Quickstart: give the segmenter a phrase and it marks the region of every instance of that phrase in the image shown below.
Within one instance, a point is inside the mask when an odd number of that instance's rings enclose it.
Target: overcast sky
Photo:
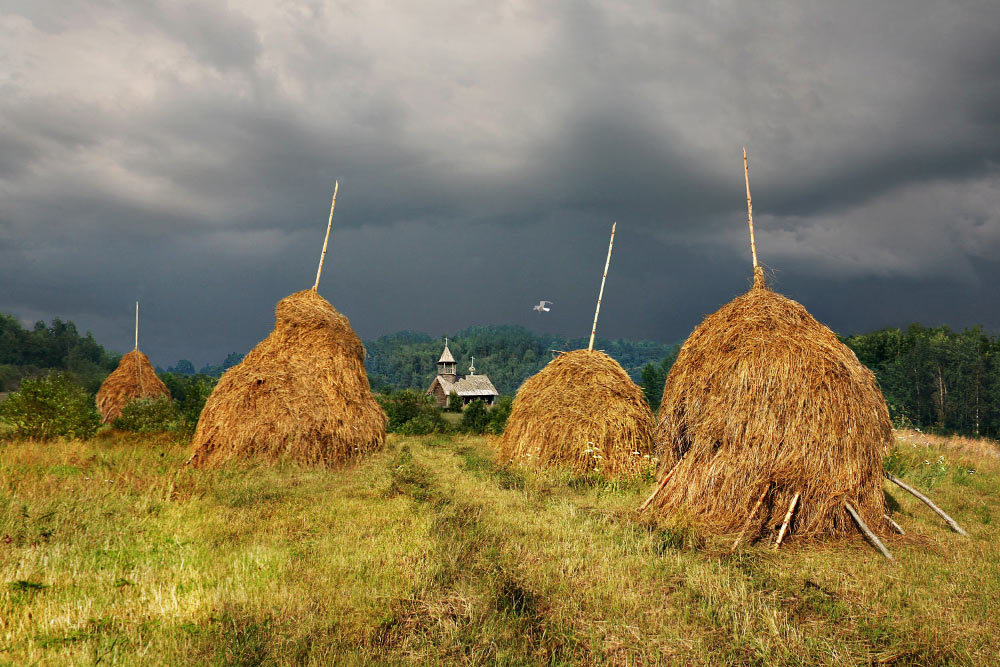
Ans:
[[[245,352],[271,331],[275,301],[313,283],[335,178],[342,183],[320,292],[348,317],[364,339],[406,328],[442,335],[473,324],[520,324],[542,331],[580,336],[588,334],[612,221],[619,221],[599,327],[601,336],[680,341],[707,314],[747,288],[751,277],[741,147],[748,146],[758,252],[777,290],[802,302],[816,317],[842,334],[921,323],[1000,327],[1000,2],[786,2],[438,2],[5,0],[0,10],[0,308],[27,323],[62,316],[119,353],[131,349],[134,300],[142,301],[141,347],[157,364],[218,362],[230,351]],[[540,298],[555,302],[550,314],[530,310]]]

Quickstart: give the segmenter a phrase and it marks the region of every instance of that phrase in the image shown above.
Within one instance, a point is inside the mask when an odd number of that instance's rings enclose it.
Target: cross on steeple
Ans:
[[[448,375],[455,376],[457,372],[457,364],[448,347],[448,340],[446,337],[445,347],[439,360],[437,363],[439,375]]]
[[[475,371],[475,368],[474,363],[475,357],[473,356],[472,355],[469,370],[469,375],[474,375]]]

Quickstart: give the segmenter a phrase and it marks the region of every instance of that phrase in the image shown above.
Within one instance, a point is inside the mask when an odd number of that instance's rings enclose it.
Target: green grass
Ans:
[[[995,664],[1000,656],[1000,521],[994,519],[1000,497],[1000,460],[990,451],[900,440],[889,462],[894,473],[927,492],[971,533],[968,541],[950,532],[935,516],[897,489],[885,487],[908,535],[888,540],[899,564],[890,566],[860,539],[820,544],[785,543],[779,553],[752,544],[729,554],[729,541],[702,536],[690,516],[656,520],[633,512],[653,487],[650,479],[619,482],[499,465],[490,439],[464,436],[394,437],[379,454],[345,471],[253,466],[201,471],[183,468],[187,447],[166,437],[105,434],[88,442],[0,443],[0,664],[475,664],[932,665]]]

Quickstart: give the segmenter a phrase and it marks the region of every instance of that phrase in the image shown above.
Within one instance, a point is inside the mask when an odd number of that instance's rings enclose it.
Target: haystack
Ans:
[[[275,329],[236,366],[226,372],[207,401],[194,434],[192,464],[198,466],[216,466],[235,459],[254,459],[272,462],[284,458],[308,464],[338,466],[379,448],[384,443],[387,417],[372,396],[364,366],[365,351],[349,320],[312,289],[292,294],[277,303]]]
[[[875,377],[837,337],[796,302],[768,289],[757,261],[746,153],[744,148],[744,165],[754,282],[751,290],[707,317],[686,340],[665,383],[656,432],[657,448],[661,455],[660,485],[643,507],[655,500],[654,507],[662,512],[684,511],[714,532],[739,532],[733,549],[746,534],[751,538],[774,528],[776,547],[789,530],[800,537],[841,536],[860,528],[887,557],[892,557],[876,536],[890,530],[882,488],[883,461],[893,434],[887,408]]]
[[[154,368],[146,355],[136,348],[122,357],[116,369],[105,379],[96,395],[96,404],[105,424],[119,417],[126,405],[137,399],[164,396],[171,399],[171,394],[165,385],[156,375]]]
[[[848,501],[877,534],[890,530],[882,488],[882,461],[893,436],[888,411],[873,373],[827,328],[811,316],[802,305],[767,288],[760,268],[756,268],[753,288],[704,319],[685,342],[666,381],[656,431],[657,448],[662,460],[659,477],[674,472],[652,506],[665,513],[683,510],[716,531],[756,534],[781,524],[798,493],[791,531],[801,537],[853,534],[857,530],[844,505]]]
[[[566,466],[579,473],[597,470],[608,476],[635,474],[650,464],[654,418],[639,388],[616,361],[603,352],[592,350],[576,350],[559,355],[538,373],[525,381],[518,391],[500,443],[501,456],[509,460],[544,466],[555,464]]]

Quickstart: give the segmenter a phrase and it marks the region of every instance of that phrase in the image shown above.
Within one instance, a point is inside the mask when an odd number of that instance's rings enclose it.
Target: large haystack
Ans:
[[[146,355],[136,348],[122,357],[118,366],[103,382],[96,396],[96,404],[104,423],[110,422],[120,416],[124,407],[132,401],[142,398],[155,398],[161,396],[171,397],[170,392],[161,380],[156,376],[154,368]]]
[[[891,425],[886,405],[874,376],[831,331],[812,317],[802,305],[767,289],[760,269],[755,270],[754,288],[705,318],[684,344],[666,382],[656,432],[657,447],[662,459],[659,478],[678,465],[653,505],[663,512],[683,510],[719,533],[746,530],[748,538],[781,524],[795,494],[802,493],[790,529],[803,538],[858,532],[845,508],[845,500],[855,507],[873,532],[884,534],[889,530],[882,488],[882,461],[891,440]]]
[[[559,355],[538,373],[524,382],[517,394],[500,445],[501,456],[507,459],[544,466],[554,464],[568,466],[579,474],[597,469],[609,476],[633,474],[650,463],[654,418],[639,388],[614,359],[599,351],[577,350]]]
[[[198,466],[216,466],[235,459],[279,460],[290,459],[304,463],[336,466],[381,447],[385,437],[386,416],[372,396],[364,366],[364,347],[347,319],[312,289],[290,295],[277,303],[275,329],[251,351],[241,363],[226,372],[207,401],[193,437],[194,452],[189,463]]]

